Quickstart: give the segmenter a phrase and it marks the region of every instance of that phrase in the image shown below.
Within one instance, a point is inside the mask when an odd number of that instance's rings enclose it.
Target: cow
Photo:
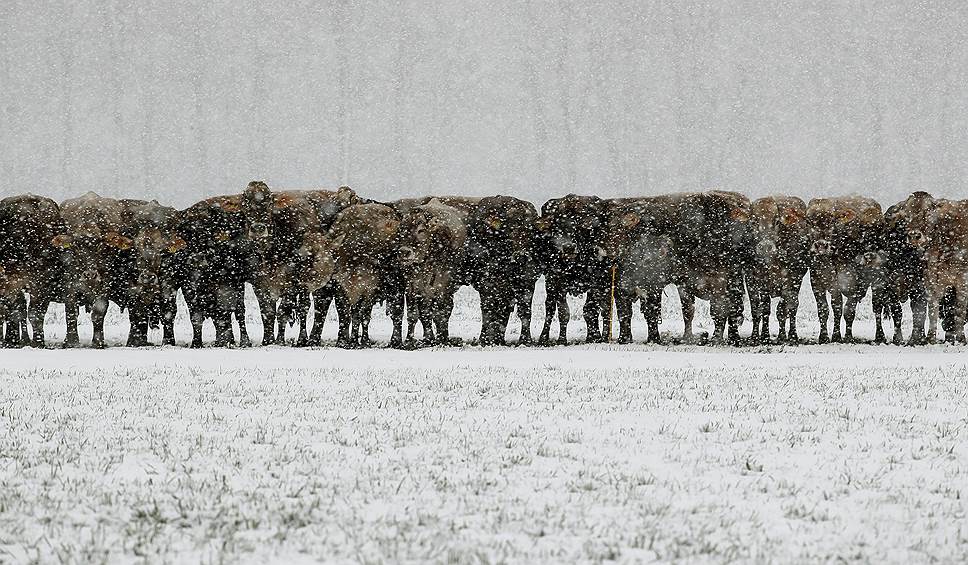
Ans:
[[[599,252],[615,270],[614,298],[619,325],[619,343],[630,343],[632,339],[631,324],[633,303],[638,300],[648,328],[647,342],[660,343],[661,300],[664,287],[675,283],[679,292],[685,292],[686,274],[683,251],[676,249],[673,235],[680,227],[684,203],[696,193],[681,193],[639,198],[610,199],[607,203],[607,222]],[[684,309],[686,339],[691,339],[692,309]],[[681,294],[680,298],[685,306],[687,297]]]
[[[557,310],[559,326],[558,345],[567,345],[567,328],[570,317],[567,295],[587,295],[583,310],[586,327],[586,342],[598,342],[602,341],[602,325],[607,315],[609,275],[608,265],[599,252],[599,245],[608,221],[607,202],[596,196],[582,196],[571,194],[564,197],[549,200],[542,206],[541,215],[537,222],[538,232],[538,250],[546,285],[545,320],[538,340],[541,345],[550,342],[550,329]]]
[[[179,222],[179,213],[173,208],[161,205],[155,200],[151,201],[120,199],[122,210],[121,234],[125,239],[122,243],[131,250],[123,264],[119,266],[119,282],[122,286],[120,294],[129,314],[130,328],[126,346],[136,347],[148,345],[148,328],[160,325],[163,332],[162,345],[175,345],[174,320],[177,313],[176,297],[180,278],[178,271],[184,258],[180,252],[185,248],[187,242],[175,233]]]
[[[53,245],[54,238],[67,232],[57,203],[49,198],[27,194],[8,197],[0,201],[0,301],[5,312],[4,317],[7,323],[4,342],[8,346],[20,345],[28,340],[32,346],[41,347],[45,346],[44,321],[50,302],[60,299],[63,294],[63,276],[60,250]],[[29,321],[32,331],[32,337],[28,335],[25,325]],[[26,301],[25,293],[30,295],[29,308]]]
[[[538,213],[532,204],[514,197],[498,195],[483,198],[474,208],[469,218],[467,261],[468,282],[479,292],[481,299],[482,327],[479,341],[481,345],[503,345],[510,315],[515,306],[521,322],[520,344],[529,344],[532,340],[530,324],[534,289],[540,270],[535,247]]]
[[[926,215],[926,258],[925,281],[928,309],[928,326],[927,341],[934,342],[937,336],[937,324],[940,308],[945,307],[950,318],[945,324],[945,342],[965,343],[964,328],[968,306],[968,200],[957,201],[937,198],[931,204]]]
[[[879,297],[878,302],[887,306],[894,325],[893,344],[900,344],[903,340],[901,327],[903,314],[902,304],[910,299],[913,321],[912,330],[908,343],[914,345],[926,343],[925,324],[927,305],[927,297],[925,283],[928,217],[935,200],[928,192],[918,191],[910,195],[907,199],[888,208],[884,215],[885,225],[884,241],[887,260],[885,271],[887,275],[884,287],[885,297]],[[881,330],[876,336],[876,342],[886,341]]]
[[[402,323],[404,303],[403,284],[397,263],[398,232],[401,218],[395,210],[387,205],[370,202],[351,205],[338,214],[326,235],[308,234],[297,253],[310,268],[304,268],[297,278],[306,288],[325,288],[331,283],[335,284],[339,327],[337,345],[343,347],[367,347],[371,344],[368,331],[373,305],[386,301],[393,325],[390,347],[402,346]]]
[[[801,198],[789,196],[768,196],[756,200],[752,203],[750,220],[754,249],[751,268],[747,274],[747,283],[753,326],[750,340],[755,343],[768,342],[770,338],[769,321],[772,297],[780,298],[776,311],[776,317],[779,327],[777,339],[780,343],[798,341],[796,319],[799,303],[799,293],[809,266],[809,234],[806,218],[806,205]]]
[[[685,325],[683,339],[690,342],[693,338],[692,327],[695,298],[708,299],[714,324],[713,343],[739,343],[739,327],[743,318],[743,276],[750,266],[752,251],[752,244],[749,220],[751,203],[747,197],[735,192],[714,190],[684,195],[679,205],[680,226],[671,233],[672,243],[683,270],[679,287]]]
[[[297,253],[308,233],[324,233],[342,210],[361,201],[352,189],[344,186],[335,191],[305,190],[271,191],[263,181],[252,181],[242,193],[242,213],[246,222],[246,237],[251,244],[253,269],[250,280],[259,303],[264,328],[263,345],[285,342],[285,329],[295,318],[300,328],[296,346],[317,344],[325,317],[317,315],[314,321],[313,340],[306,334],[310,292],[297,283],[300,258]],[[329,308],[317,303],[317,314]],[[318,301],[331,298],[318,293]]]
[[[833,329],[830,339],[835,342],[853,340],[852,328],[857,304],[870,288],[874,286],[875,296],[881,296],[880,288],[883,284],[886,255],[883,250],[883,217],[880,205],[872,199],[858,196],[810,199],[807,209],[807,221],[810,240],[810,280],[817,305],[820,324],[819,343],[828,342],[827,324],[829,312],[826,295],[829,291],[833,316]],[[879,304],[874,304],[875,315],[882,310]],[[843,339],[841,335],[841,317],[844,322]]]
[[[453,198],[431,198],[427,203],[409,207],[402,217],[399,232],[398,260],[405,285],[405,294],[408,320],[407,343],[415,343],[414,330],[417,320],[421,321],[425,343],[449,343],[449,319],[454,307],[453,299],[455,292],[463,282],[463,271],[466,247],[469,212],[476,203],[474,199],[460,200]],[[452,205],[444,204],[442,200],[450,201]]]
[[[123,307],[125,302],[123,292],[123,279],[132,241],[121,234],[123,227],[123,206],[117,199],[102,197],[93,192],[88,192],[82,196],[64,201],[60,206],[61,215],[64,221],[65,231],[52,238],[51,243],[62,250],[64,285],[62,297],[65,307],[67,330],[64,344],[66,348],[79,346],[77,320],[79,305],[90,311],[93,326],[92,347],[104,348],[104,320],[110,300]]]
[[[216,331],[215,346],[224,347],[236,344],[231,322],[234,315],[239,327],[239,347],[251,346],[245,319],[244,286],[251,270],[249,243],[245,237],[245,221],[241,212],[241,195],[214,196],[195,204],[180,213],[176,234],[187,243],[182,253],[183,261],[181,266],[179,283],[188,306],[193,332],[191,348],[203,347],[202,328],[205,319],[212,318]]]

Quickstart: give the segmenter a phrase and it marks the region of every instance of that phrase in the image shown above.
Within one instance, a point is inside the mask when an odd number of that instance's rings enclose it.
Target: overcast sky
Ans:
[[[888,205],[919,189],[962,198],[968,169],[968,3],[903,1],[550,2],[517,0],[482,2],[147,2],[96,0],[65,2],[7,0],[0,4],[0,167],[3,195],[32,192],[62,199],[91,189],[106,196],[151,197],[182,207],[211,194],[239,192],[250,179],[265,179],[273,188],[353,186],[361,194],[380,199],[432,193],[515,194],[536,202],[569,192],[616,196],[723,187],[751,194],[872,194]]]

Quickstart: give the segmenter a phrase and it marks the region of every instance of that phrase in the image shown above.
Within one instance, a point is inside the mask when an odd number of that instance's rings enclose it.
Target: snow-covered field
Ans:
[[[949,345],[917,348],[859,345],[740,348],[581,345],[565,348],[448,348],[411,351],[266,348],[235,350],[174,348],[89,350],[0,350],[0,562],[132,562],[147,556],[149,562],[418,562],[522,562],[687,560],[691,562],[762,561],[968,562],[968,435],[968,349]],[[455,317],[455,334],[470,340],[477,332],[474,292],[463,291]],[[799,324],[802,338],[816,339],[815,305],[805,292]],[[126,332],[116,311],[108,333],[108,343],[122,343]],[[861,308],[858,337],[873,336],[868,303]],[[50,313],[51,342],[62,338],[61,312]],[[680,328],[673,299],[664,326],[672,335]],[[390,326],[380,311],[374,334],[385,341]],[[179,344],[191,337],[183,317],[177,327]],[[539,331],[544,309],[538,299],[533,330]],[[253,308],[252,338],[262,336]],[[572,336],[584,332],[576,318]]]

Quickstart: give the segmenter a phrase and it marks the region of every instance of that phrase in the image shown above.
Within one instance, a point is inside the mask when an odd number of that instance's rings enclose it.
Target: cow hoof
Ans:
[[[106,345],[102,342],[92,342],[92,348],[97,349],[104,349]]]
[[[631,336],[621,336],[617,339],[617,343],[623,345],[632,343],[632,340]]]
[[[451,337],[446,340],[447,341],[443,344],[454,347],[459,347],[463,345],[463,339],[459,337]]]
[[[317,347],[321,346],[321,339],[317,337],[312,337],[308,340],[307,345],[307,347]]]
[[[163,339],[162,344],[162,346],[175,346],[176,344],[174,339]]]
[[[839,334],[833,334],[831,337],[831,342],[836,343],[840,343],[844,340],[842,338]]]
[[[567,346],[568,342],[567,338],[558,338],[556,341],[556,345],[559,346]]]
[[[520,347],[528,346],[532,346],[534,345],[534,341],[530,338],[520,338],[516,345]]]
[[[403,349],[403,344],[402,340],[398,339],[391,339],[388,344],[388,347],[394,349]]]
[[[825,344],[829,342],[829,337],[825,334],[820,334],[818,338],[818,343],[821,344]]]
[[[203,344],[199,342],[195,342],[193,341],[190,346],[191,349],[201,349],[203,346]]]
[[[306,339],[298,339],[293,346],[299,348],[303,348],[308,346],[308,340]]]
[[[65,349],[70,349],[79,347],[79,342],[73,341],[65,341],[62,346]]]

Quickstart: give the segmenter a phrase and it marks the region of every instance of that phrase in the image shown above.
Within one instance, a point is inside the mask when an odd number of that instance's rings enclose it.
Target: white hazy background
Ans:
[[[537,201],[572,191],[610,196],[722,187],[757,194],[784,192],[802,195],[865,193],[891,204],[917,188],[948,196],[961,196],[968,167],[968,3],[960,1],[608,2],[498,0],[486,2],[346,1],[236,2],[84,0],[63,2],[5,0],[0,6],[0,167],[2,196],[30,191],[62,199],[89,190],[116,196],[151,196],[182,207],[211,194],[237,192],[251,179],[265,179],[273,188],[350,185],[366,196],[381,198],[438,193],[510,193]]]

